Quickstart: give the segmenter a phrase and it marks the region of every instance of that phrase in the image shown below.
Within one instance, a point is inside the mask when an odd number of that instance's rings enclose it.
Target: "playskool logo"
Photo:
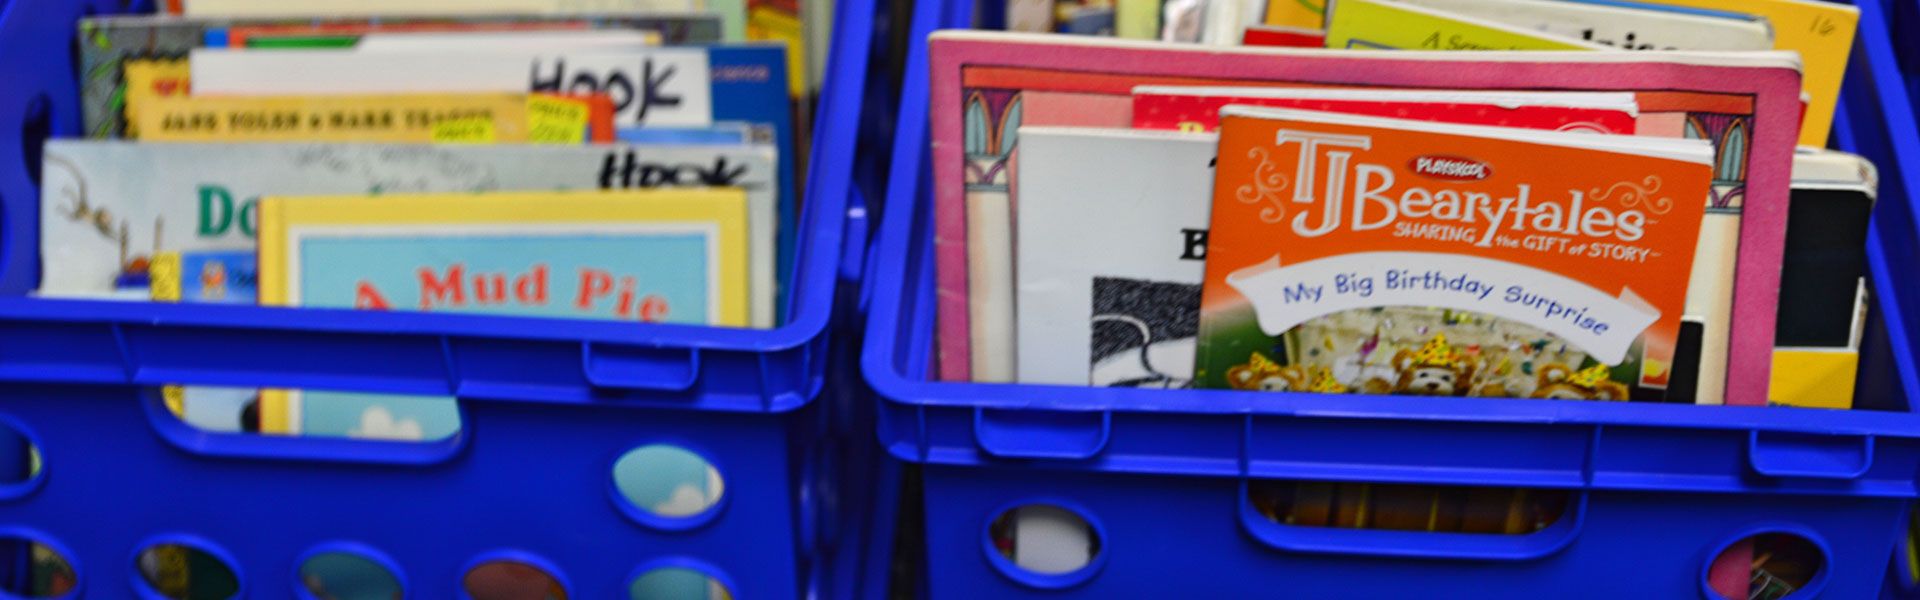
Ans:
[[[1409,162],[1409,166],[1415,173],[1442,180],[1463,181],[1476,181],[1488,178],[1492,172],[1491,166],[1483,162],[1471,159],[1443,156],[1421,156]]]
[[[1589,206],[1587,195],[1578,190],[1567,190],[1566,202],[1535,199],[1531,184],[1517,184],[1511,193],[1497,197],[1489,192],[1416,186],[1397,187],[1396,170],[1383,165],[1354,161],[1354,150],[1369,150],[1373,145],[1371,136],[1327,133],[1282,129],[1276,134],[1277,145],[1299,144],[1300,150],[1290,202],[1318,206],[1318,210],[1301,210],[1290,223],[1294,233],[1306,238],[1320,237],[1343,227],[1357,232],[1386,228],[1406,219],[1463,227],[1461,239],[1479,247],[1490,247],[1498,231],[1578,236],[1633,242],[1644,237],[1648,216],[1639,209],[1618,210],[1604,206]],[[1491,176],[1493,170],[1483,162],[1438,155],[1415,158],[1409,165],[1416,174],[1452,181],[1478,181]]]

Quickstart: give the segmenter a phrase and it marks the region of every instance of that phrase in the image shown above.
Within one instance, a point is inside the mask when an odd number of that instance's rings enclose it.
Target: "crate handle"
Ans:
[[[1097,456],[1104,448],[1109,438],[1111,415],[1104,411],[1057,411],[1026,409],[999,409],[977,408],[974,421],[976,442],[983,451],[996,457],[1010,458],[1082,460]]]
[[[1277,523],[1269,519],[1254,506],[1248,495],[1249,481],[1243,478],[1239,490],[1239,512],[1242,526],[1253,538],[1274,549],[1307,554],[1425,559],[1493,561],[1525,561],[1542,559],[1558,552],[1573,542],[1583,527],[1588,495],[1584,491],[1573,494],[1565,515],[1553,524],[1537,532],[1516,535],[1432,532],[1297,526]]]
[[[584,342],[582,346],[584,375],[588,382],[596,387],[627,390],[672,391],[685,391],[692,388],[700,373],[700,355],[698,349],[690,348],[644,347]]]
[[[1756,431],[1751,432],[1748,456],[1749,464],[1756,473],[1767,476],[1849,480],[1861,477],[1871,468],[1874,452],[1874,437],[1865,435],[1853,436],[1787,432]]]

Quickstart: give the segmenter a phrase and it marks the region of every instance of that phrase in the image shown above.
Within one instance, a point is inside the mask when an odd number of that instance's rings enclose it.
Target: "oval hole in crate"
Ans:
[[[569,597],[565,586],[558,576],[539,566],[525,562],[507,559],[494,559],[477,564],[463,576],[462,586],[468,597],[474,600],[565,600]]]
[[[239,596],[241,592],[241,580],[232,563],[215,552],[193,545],[177,542],[164,542],[146,546],[135,556],[136,585],[145,597],[172,600],[222,600]]]
[[[327,550],[310,555],[299,566],[300,590],[306,600],[396,600],[404,597],[404,585],[394,569],[383,560],[347,550]]]
[[[1527,535],[1547,529],[1567,514],[1572,498],[1565,490],[1518,488],[1276,480],[1252,481],[1247,489],[1248,502],[1266,519],[1283,526],[1508,535]]]
[[[725,497],[725,482],[719,470],[708,460],[700,454],[679,446],[668,444],[651,444],[628,450],[613,465],[614,492],[628,514],[649,525],[670,528],[681,528],[705,522],[701,517],[710,517]]]
[[[75,568],[65,552],[45,542],[22,535],[0,535],[0,556],[10,557],[26,556],[29,570],[25,577],[10,578],[5,587],[0,587],[0,598],[15,599],[50,599],[75,597],[80,583]]]
[[[1037,587],[1060,588],[1077,584],[1091,578],[1103,562],[1102,549],[1104,541],[1101,529],[1081,510],[1052,503],[1029,503],[1001,510],[990,522],[985,533],[988,556],[997,569],[1016,581]]]
[[[648,570],[633,579],[629,587],[629,600],[732,600],[733,594],[728,585],[719,578],[695,568],[680,566],[666,566]]]
[[[0,499],[20,497],[29,493],[44,480],[46,469],[45,459],[37,439],[29,434],[10,417],[0,417]]]
[[[1804,536],[1789,532],[1768,531],[1742,537],[1721,548],[1708,566],[1703,583],[1715,597],[1743,600],[1774,600],[1811,598],[1817,596],[1827,577],[1827,553],[1822,545]]]
[[[451,397],[359,393],[324,390],[264,389],[211,386],[169,386],[159,388],[166,407],[173,418],[195,429],[206,432],[278,435],[385,442],[440,444],[461,434],[463,423],[457,402]],[[209,269],[220,269],[218,257],[201,257],[181,267],[194,271],[183,275],[201,282]],[[196,283],[195,297],[205,297],[205,288]]]

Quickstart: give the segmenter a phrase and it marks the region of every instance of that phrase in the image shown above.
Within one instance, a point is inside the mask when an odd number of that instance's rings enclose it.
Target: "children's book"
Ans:
[[[1456,123],[1615,134],[1634,134],[1639,110],[1632,93],[1610,92],[1515,92],[1341,88],[1281,88],[1144,86],[1134,88],[1133,126],[1138,129],[1173,129],[1191,131],[1217,130],[1219,110],[1229,104],[1278,107]]]
[[[609,101],[592,102],[544,94],[488,93],[480,94],[407,94],[360,96],[224,97],[173,97],[148,99],[135,106],[129,128],[132,139],[164,142],[201,141],[300,141],[425,142],[446,141],[562,144],[613,141],[612,107]]]
[[[1421,52],[1338,53],[1272,48],[1194,48],[1095,38],[952,31],[931,36],[932,111],[940,378],[948,380],[1012,381],[1016,368],[1012,234],[1018,174],[1011,168],[1020,126],[1041,125],[1125,128],[1132,124],[1131,91],[1138,85],[1350,86],[1357,85],[1446,89],[1598,91],[1632,92],[1640,108],[1639,135],[1706,138],[1716,147],[1714,188],[1701,202],[1735,234],[1726,254],[1739,257],[1741,268],[1716,290],[1731,316],[1769,315],[1764,324],[1748,316],[1739,331],[1719,330],[1720,360],[1749,374],[1765,372],[1770,362],[1778,284],[1779,264],[1792,142],[1800,108],[1797,61],[1783,53]],[[1724,394],[1731,403],[1764,404],[1766,383],[1749,375],[1729,382],[1723,368],[1705,384],[1731,385]],[[1703,394],[1716,400],[1723,394],[1716,388]]]
[[[771,124],[780,153],[780,223],[791,232],[796,212],[793,110],[786,86],[784,50],[767,44],[702,48],[666,47],[639,49],[629,52],[572,52],[556,54],[500,53],[412,53],[378,54],[336,50],[291,50],[270,52],[200,49],[191,54],[195,93],[237,95],[535,92],[603,93],[615,98],[617,128],[648,126],[705,127],[719,120]],[[792,243],[784,237],[780,242],[778,268],[786,273],[792,262]]]
[[[1767,19],[1774,29],[1775,49],[1797,51],[1805,65],[1804,87],[1810,94],[1810,103],[1805,113],[1799,139],[1802,145],[1825,147],[1831,129],[1839,94],[1851,51],[1859,17],[1858,9],[1850,3],[1809,0],[1643,0],[1650,4],[1754,14]]]
[[[1198,388],[1603,400],[1658,397],[1671,370],[1704,204],[1694,200],[1711,188],[1713,150],[1705,141],[1595,135],[1426,122],[1295,110],[1234,106],[1223,111],[1194,377]]]
[[[660,37],[657,32],[638,30],[562,30],[554,31],[532,30],[507,31],[442,32],[372,32],[359,37],[352,47],[363,52],[443,52],[476,51],[486,52],[509,51],[528,52],[599,49],[621,51],[634,48],[660,45]]]
[[[84,135],[97,138],[118,137],[123,132],[125,100],[137,93],[172,95],[188,93],[186,53],[203,45],[225,45],[230,37],[237,47],[245,47],[246,32],[283,32],[289,35],[328,35],[346,39],[348,47],[363,34],[374,31],[479,31],[577,29],[633,29],[658,32],[664,44],[699,44],[719,42],[720,26],[716,16],[696,13],[597,13],[591,14],[551,16],[526,15],[446,18],[391,18],[377,19],[329,16],[321,19],[232,19],[131,16],[88,17],[79,21],[79,61]],[[127,70],[143,65],[149,70],[167,71],[173,76],[138,87]]]
[[[325,197],[270,197],[262,200],[260,212],[260,294],[266,305],[555,317],[744,327],[749,321],[747,199],[739,189],[603,191]],[[260,400],[261,428],[264,433],[390,439],[438,439],[459,418],[452,398],[326,392],[265,391]]]
[[[534,190],[571,190],[730,187],[747,191],[749,218],[750,325],[774,327],[781,283],[776,279],[776,240],[795,231],[778,220],[776,150],[765,145],[573,146],[262,143],[256,144],[158,144],[54,139],[46,147],[41,210],[41,295],[65,297],[149,296],[150,268],[156,257],[172,252],[189,268],[193,256],[251,255],[259,223],[258,198],[265,195],[401,194]],[[237,261],[224,263],[226,299],[238,302],[237,284],[252,281],[251,270]],[[182,268],[189,283],[199,270]],[[199,294],[200,300],[215,301],[214,294]]]
[[[1650,9],[1646,5],[1590,4],[1575,2],[1545,2],[1538,0],[1397,0],[1405,3],[1468,16],[1625,50],[1765,50],[1773,47],[1774,41],[1770,24],[1763,18],[1747,15],[1711,16]]]
[[[1241,42],[1245,46],[1254,46],[1308,48],[1325,48],[1326,32],[1316,24],[1313,28],[1266,25],[1254,25],[1247,28]]]
[[[1267,0],[1263,23],[1269,26],[1307,28],[1323,28],[1327,4],[1325,0]]]
[[[1116,25],[1115,35],[1124,38],[1149,40],[1158,38],[1161,3],[1156,0],[1115,0],[1114,4]]]
[[[1607,47],[1573,38],[1472,17],[1464,14],[1432,9],[1393,0],[1340,0],[1329,6],[1326,48],[1351,49],[1437,50],[1597,50]]]
[[[702,6],[695,0],[596,0],[586,3],[570,0],[463,0],[459,2],[448,2],[437,0],[337,0],[316,4],[293,3],[274,0],[183,0],[182,11],[188,17],[315,18],[346,14],[368,17],[404,17],[482,15],[562,14],[581,12],[583,8],[604,11],[647,11],[666,12],[699,10]]]
[[[1017,221],[1017,310],[1018,383],[1183,388],[1190,384],[1205,252],[1216,137],[1208,134],[1035,126],[1018,129],[1023,145],[1018,161],[1022,218]],[[1099,226],[1086,226],[1098,214]]]
[[[1861,341],[1868,309],[1866,248],[1868,228],[1877,190],[1877,172],[1873,164],[1858,156],[1827,150],[1804,148],[1795,156],[1793,188],[1788,226],[1770,400],[1775,404],[1827,408],[1852,408]]]
[[[230,26],[210,28],[206,33],[205,46],[264,49],[329,47],[334,48],[358,47],[368,36],[384,34],[424,33],[547,32],[635,29],[659,34],[658,44],[679,45],[721,42],[725,37],[722,18],[710,13],[675,13],[642,12],[621,14],[491,17],[383,19],[375,20],[236,20]],[[651,22],[651,26],[633,26],[620,23],[643,20]]]

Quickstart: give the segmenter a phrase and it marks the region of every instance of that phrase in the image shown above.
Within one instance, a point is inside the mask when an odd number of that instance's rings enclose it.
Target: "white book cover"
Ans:
[[[364,52],[494,52],[505,51],[528,52],[547,52],[598,49],[622,51],[660,45],[660,35],[655,31],[624,29],[601,30],[457,31],[375,32],[362,35],[352,48]]]
[[[41,205],[42,278],[40,295],[62,297],[146,296],[143,271],[158,252],[250,252],[256,247],[257,199],[264,195],[317,195],[687,187],[740,187],[748,192],[752,326],[774,327],[776,287],[777,186],[776,151],[767,145],[578,146],[326,144],[294,143],[246,144],[161,144],[53,139],[46,145]]]
[[[703,9],[705,3],[698,0],[462,0],[455,2],[440,0],[329,0],[325,2],[293,2],[285,0],[183,0],[183,13],[188,16],[205,17],[264,17],[319,18],[346,14],[373,17],[408,16],[447,16],[501,14],[557,14],[620,11],[686,11]]]
[[[1192,378],[1201,284],[1205,271],[1204,244],[1211,211],[1216,135],[1152,131],[1050,127],[1020,128],[1020,217],[1017,222],[1017,379],[1020,383],[1144,387],[1187,387]]]
[[[523,92],[544,89],[608,93],[621,108],[615,119],[619,127],[646,125],[705,128],[713,120],[712,81],[707,48],[650,47],[619,51],[601,49],[553,54],[504,50],[496,52],[419,52],[383,53],[348,50],[277,50],[269,52],[207,48],[192,50],[191,73],[195,95],[322,95],[441,92],[450,93]]]
[[[1760,51],[1773,49],[1773,34],[1768,22],[1762,18],[1736,19],[1650,9],[1546,0],[1398,0],[1404,3],[1455,13],[1517,27],[1545,32],[1596,44],[1629,50]]]

